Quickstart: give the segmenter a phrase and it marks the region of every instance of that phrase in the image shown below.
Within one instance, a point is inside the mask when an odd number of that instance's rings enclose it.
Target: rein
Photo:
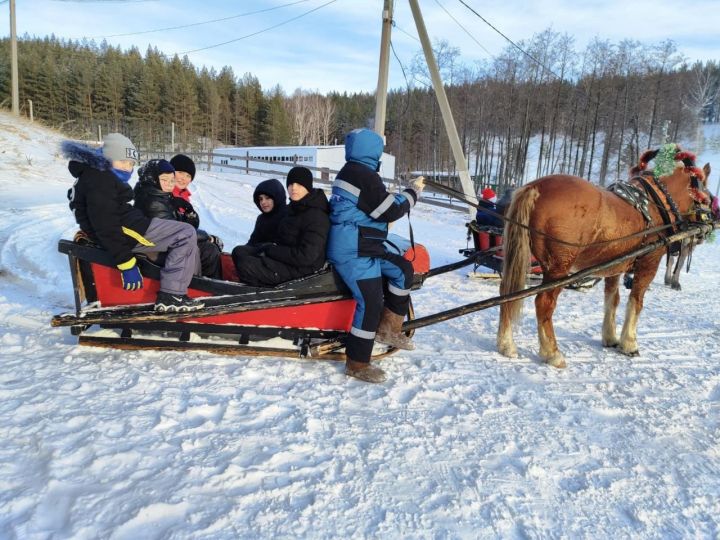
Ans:
[[[515,225],[528,230],[530,232],[546,238],[554,242],[572,247],[581,248],[587,248],[622,241],[663,231],[674,226],[666,224],[649,228],[621,237],[606,240],[588,244],[582,244],[562,240],[544,232],[533,228],[509,218],[501,214],[481,206],[478,204],[465,198],[464,193],[427,179],[426,178],[425,183],[433,186],[445,193],[457,199],[490,215],[501,219],[505,222]]]

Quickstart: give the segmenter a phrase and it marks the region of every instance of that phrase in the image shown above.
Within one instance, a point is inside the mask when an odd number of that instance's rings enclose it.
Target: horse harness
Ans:
[[[677,231],[678,226],[682,221],[680,213],[675,202],[670,195],[664,182],[649,172],[632,177],[629,182],[620,182],[610,185],[608,189],[638,210],[646,221],[646,229],[653,227],[653,221],[649,208],[652,198],[652,203],[657,209],[665,226],[670,230],[666,233],[666,237]],[[681,242],[674,242],[668,246],[668,254],[675,254],[679,252],[681,247]],[[665,202],[661,199],[660,192],[664,196]],[[643,244],[648,237],[644,236]],[[638,185],[630,182],[637,181]]]

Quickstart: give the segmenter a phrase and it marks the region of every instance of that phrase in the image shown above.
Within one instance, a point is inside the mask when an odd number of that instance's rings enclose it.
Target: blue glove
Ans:
[[[143,286],[143,277],[137,265],[137,261],[135,257],[133,257],[125,263],[124,263],[117,266],[121,273],[122,281],[122,285],[125,290],[140,290]]]

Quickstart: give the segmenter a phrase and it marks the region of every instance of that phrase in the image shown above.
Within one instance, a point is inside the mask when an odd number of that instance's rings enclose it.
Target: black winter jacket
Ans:
[[[143,237],[149,226],[151,220],[130,204],[133,198],[133,189],[113,173],[111,162],[96,150],[87,146],[69,141],[64,141],[61,146],[61,154],[70,160],[68,169],[76,181],[68,193],[70,207],[80,228],[110,253],[117,265],[128,262],[133,256],[131,250],[139,243],[152,244]]]
[[[180,221],[180,215],[173,202],[174,197],[171,192],[165,192],[161,189],[159,181],[158,160],[150,160],[138,170],[139,179],[134,188],[134,193],[135,197],[134,206],[143,212],[146,216],[169,220]]]
[[[261,214],[257,217],[254,229],[247,244],[253,246],[265,243],[274,242],[277,240],[277,232],[279,224],[287,214],[286,194],[283,185],[276,179],[270,179],[262,182],[256,187],[253,195],[253,199],[257,207],[261,210]],[[273,209],[268,213],[263,213],[260,207],[259,196],[262,194],[269,196],[274,202]]]
[[[330,224],[329,219],[329,207],[327,198],[323,190],[315,188],[300,201],[291,201],[288,207],[288,213],[278,226],[276,241],[277,245],[268,246],[264,251],[267,258],[275,260],[298,269],[301,274],[307,274],[317,271],[324,265],[326,258],[326,247]]]
[[[175,197],[172,192],[163,192],[159,183],[158,160],[150,160],[138,171],[139,179],[134,188],[135,198],[134,205],[148,217],[178,221],[190,223],[197,231],[199,226],[199,216],[194,210],[192,204],[180,197]],[[204,231],[198,230],[197,233],[198,241],[208,240],[208,234]]]

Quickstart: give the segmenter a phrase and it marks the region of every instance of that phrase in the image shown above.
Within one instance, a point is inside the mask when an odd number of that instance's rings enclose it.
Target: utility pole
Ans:
[[[15,0],[9,0],[10,20],[10,35],[11,57],[11,83],[12,105],[12,112],[15,116],[19,116],[19,95],[18,72],[17,41],[16,29]]]
[[[384,0],[382,33],[381,38],[380,59],[379,63],[378,82],[376,96],[376,106],[374,126],[374,130],[385,140],[386,107],[389,64],[389,58],[391,34],[393,11],[393,0]]]
[[[417,0],[409,0],[410,5],[421,42],[442,117],[456,164],[464,194],[468,200],[476,203],[477,199],[472,181],[471,181],[466,161],[449,104],[440,75],[421,12]],[[474,215],[474,208],[470,206],[468,210],[470,215]]]

